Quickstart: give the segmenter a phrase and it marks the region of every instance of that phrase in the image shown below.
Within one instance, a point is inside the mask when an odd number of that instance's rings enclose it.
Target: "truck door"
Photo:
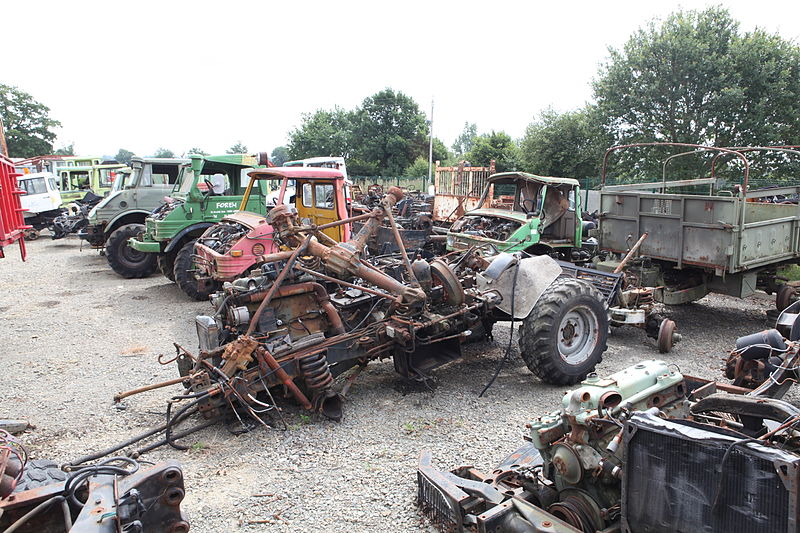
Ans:
[[[298,179],[296,187],[297,194],[295,203],[301,222],[321,225],[339,220],[338,210],[336,209],[337,193],[334,182],[329,180],[306,180]],[[327,235],[338,242],[343,241],[342,225],[322,230]]]

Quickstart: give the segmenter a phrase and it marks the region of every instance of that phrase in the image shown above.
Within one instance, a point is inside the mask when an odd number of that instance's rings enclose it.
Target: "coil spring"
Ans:
[[[322,353],[307,355],[299,360],[299,366],[307,387],[313,391],[315,396],[320,392],[328,389],[333,381],[333,377],[330,371],[326,356]]]

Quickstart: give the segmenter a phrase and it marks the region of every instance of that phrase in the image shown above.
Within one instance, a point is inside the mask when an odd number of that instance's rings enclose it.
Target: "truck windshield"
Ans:
[[[481,208],[490,208],[514,211],[521,211],[532,210],[537,213],[541,207],[541,194],[542,184],[531,181],[513,178],[492,181],[485,192],[480,204]]]
[[[117,172],[112,185],[112,192],[120,191],[127,187],[131,186],[133,182],[134,173],[140,171],[139,167],[133,171],[133,172],[129,171],[123,172]]]
[[[45,178],[40,177],[36,178],[21,180],[18,182],[19,186],[29,195],[47,193]]]

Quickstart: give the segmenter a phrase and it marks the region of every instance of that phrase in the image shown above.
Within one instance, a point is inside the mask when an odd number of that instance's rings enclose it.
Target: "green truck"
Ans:
[[[109,262],[114,271],[126,278],[144,277],[158,269],[169,279],[178,283],[185,293],[199,300],[205,299],[216,288],[212,280],[197,280],[193,274],[195,241],[209,227],[220,221],[222,217],[239,209],[249,179],[247,172],[255,168],[269,165],[267,153],[260,153],[255,155],[235,154],[212,156],[191,155],[191,163],[182,167],[175,188],[165,203],[154,211],[145,221],[144,228],[129,229],[127,253],[119,255],[119,261]],[[267,187],[266,182],[259,182],[259,188],[251,193],[246,207],[247,211],[264,215],[267,211],[266,201]]]
[[[580,259],[573,254],[580,254],[582,239],[582,223],[579,181],[571,178],[544,177],[522,172],[508,172],[491,175],[476,208],[468,211],[454,223],[447,234],[446,242],[447,252],[465,250],[475,246],[505,252],[525,251],[534,255],[557,254],[559,258],[568,261]]]

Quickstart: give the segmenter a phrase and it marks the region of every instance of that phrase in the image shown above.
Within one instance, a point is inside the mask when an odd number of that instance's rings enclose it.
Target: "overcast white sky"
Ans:
[[[449,146],[467,121],[477,123],[479,131],[500,130],[521,138],[528,123],[549,105],[561,111],[577,108],[591,98],[591,80],[607,56],[607,47],[620,47],[636,29],[681,7],[693,10],[719,4],[727,6],[746,31],[758,26],[796,42],[800,41],[800,2],[794,1],[567,1],[461,1],[457,2],[417,1],[172,1],[62,1],[11,0],[2,4],[0,19],[6,36],[0,62],[0,83],[16,85],[50,107],[52,116],[62,122],[56,146],[73,143],[80,154],[115,154],[120,146],[146,156],[162,145],[179,154],[194,146],[219,154],[239,139],[253,151],[269,151],[287,141],[287,133],[301,123],[301,113],[340,106],[349,110],[374,93],[388,86],[412,96],[427,114],[435,97],[434,133]]]

